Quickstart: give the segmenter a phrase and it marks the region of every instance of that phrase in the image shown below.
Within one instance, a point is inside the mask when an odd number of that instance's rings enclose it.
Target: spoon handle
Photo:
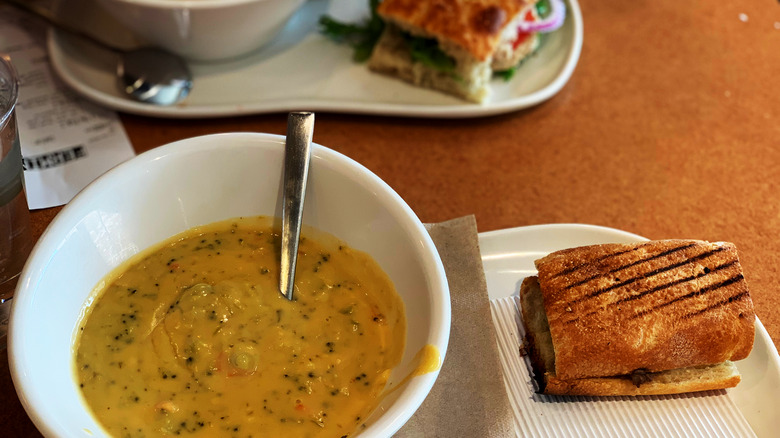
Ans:
[[[314,126],[314,113],[308,112],[293,112],[288,115],[287,133],[285,149],[283,188],[282,224],[282,242],[279,289],[282,294],[289,300],[293,300],[294,281],[302,219],[305,192],[310,160],[310,149]]]

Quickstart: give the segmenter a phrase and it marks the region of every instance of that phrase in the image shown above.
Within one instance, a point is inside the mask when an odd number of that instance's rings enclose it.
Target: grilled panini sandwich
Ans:
[[[752,348],[754,336],[754,310],[734,244],[687,240],[663,240],[629,244],[608,244],[574,248],[556,252],[536,261],[538,276],[526,278],[521,285],[520,299],[526,335],[524,346],[531,359],[539,393],[565,395],[636,395],[667,394],[727,388],[739,384],[740,375],[733,361],[747,357]]]
[[[533,6],[536,0],[383,0],[376,11],[386,24],[384,31],[373,51],[368,63],[369,69],[393,76],[422,87],[435,89],[474,102],[482,102],[490,93],[489,83],[494,71],[510,69],[538,46],[538,33],[518,31],[518,26],[524,21],[537,20],[538,16]]]

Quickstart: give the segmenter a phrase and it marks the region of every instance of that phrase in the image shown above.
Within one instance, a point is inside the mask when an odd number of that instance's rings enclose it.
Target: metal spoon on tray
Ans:
[[[118,55],[117,74],[121,90],[130,97],[141,102],[159,105],[169,105],[177,103],[188,95],[192,87],[192,76],[185,61],[177,55],[158,48],[142,48],[129,50],[116,47],[98,39],[60,20],[48,10],[35,4],[30,4],[24,0],[2,0],[7,3],[43,19],[52,26],[91,42]]]
[[[295,274],[302,219],[303,207],[310,160],[310,151],[314,125],[314,113],[308,112],[293,112],[288,115],[287,134],[286,138],[283,181],[282,230],[282,239],[279,292],[289,300],[293,300]]]

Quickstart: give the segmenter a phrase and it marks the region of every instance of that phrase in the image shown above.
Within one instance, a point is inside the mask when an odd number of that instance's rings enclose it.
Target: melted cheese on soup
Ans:
[[[279,237],[266,218],[238,219],[189,230],[125,264],[106,280],[82,322],[76,346],[76,373],[85,401],[105,430],[115,437],[148,437],[166,435],[237,437],[344,437],[356,431],[372,410],[393,366],[399,363],[404,346],[406,325],[402,302],[388,277],[368,255],[349,248],[331,237],[303,238],[299,249],[295,287],[295,301],[289,302],[278,291],[278,259]]]

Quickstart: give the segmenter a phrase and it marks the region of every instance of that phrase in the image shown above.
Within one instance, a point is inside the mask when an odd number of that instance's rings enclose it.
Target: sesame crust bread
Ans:
[[[690,240],[667,240],[629,244],[596,245],[559,251],[536,261],[539,276],[525,279],[521,288],[520,297],[526,335],[525,348],[531,358],[540,392],[551,394],[611,395],[636,395],[665,394],[725,388],[737,385],[740,378],[733,361],[745,358],[753,347],[755,314],[734,245]]]
[[[516,15],[533,2],[526,0],[383,0],[376,11],[385,21],[393,24],[414,35],[437,39],[444,51],[449,53],[448,47],[457,46],[468,52],[478,61],[488,61],[499,43],[502,31]]]

